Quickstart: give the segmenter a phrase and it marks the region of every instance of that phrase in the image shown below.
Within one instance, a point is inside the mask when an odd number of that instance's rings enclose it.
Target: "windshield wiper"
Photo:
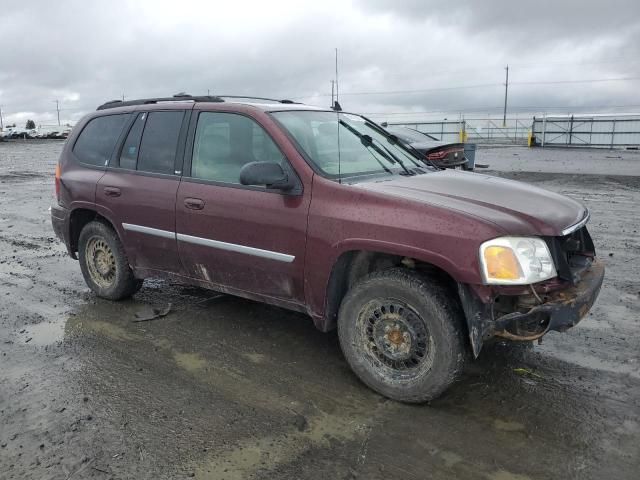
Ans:
[[[393,159],[385,154],[378,146],[373,144],[373,139],[369,135],[365,135],[359,132],[354,128],[342,120],[339,120],[339,123],[345,127],[349,131],[360,139],[361,142],[364,146],[372,148],[384,158],[394,165],[396,163]],[[374,155],[374,158],[387,173],[394,174],[391,170],[381,162],[379,158]]]
[[[389,155],[393,157],[393,159],[397,161],[408,175],[416,175],[416,172],[413,171],[408,168],[401,159],[390,151],[386,146],[382,145],[382,147]],[[416,164],[417,168],[418,167],[420,165]]]
[[[383,134],[392,144],[397,145],[410,151],[419,160],[425,162],[425,161],[436,170],[442,170],[437,165],[422,154],[414,147],[410,143],[406,142],[400,141],[396,135],[390,133],[384,129],[380,127],[372,121],[366,117],[362,116],[368,126],[376,131]],[[423,165],[417,161],[412,159],[413,163],[418,167],[422,169]]]

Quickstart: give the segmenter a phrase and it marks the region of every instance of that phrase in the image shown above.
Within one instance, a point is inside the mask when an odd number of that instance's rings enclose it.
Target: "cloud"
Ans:
[[[232,2],[184,1],[92,2],[71,0],[64,2],[34,1],[14,4],[0,16],[0,102],[6,121],[22,121],[27,113],[39,123],[55,121],[55,99],[60,100],[62,120],[73,122],[105,101],[121,97],[134,98],[171,95],[178,92],[244,94],[301,99],[321,105],[329,105],[330,80],[334,77],[334,47],[339,47],[341,104],[349,110],[367,112],[430,112],[441,117],[460,111],[500,112],[503,97],[504,65],[510,63],[510,103],[515,111],[541,111],[546,108],[634,105],[638,81],[524,85],[528,82],[633,77],[640,77],[640,67],[636,59],[640,53],[640,2],[608,2],[606,10],[597,2],[539,2],[528,8],[517,2],[441,2],[368,0],[308,2],[289,0],[265,2],[240,0]],[[403,92],[366,95],[362,92]]]

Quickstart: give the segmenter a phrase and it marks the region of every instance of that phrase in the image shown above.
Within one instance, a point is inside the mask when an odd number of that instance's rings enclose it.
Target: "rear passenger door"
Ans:
[[[156,275],[164,273],[180,273],[181,267],[178,255],[175,234],[175,201],[181,173],[176,166],[176,159],[182,160],[188,120],[188,111],[175,109],[166,111],[138,112],[131,123],[119,153],[97,185],[96,202],[109,212],[123,238],[127,254],[132,267],[146,275]]]

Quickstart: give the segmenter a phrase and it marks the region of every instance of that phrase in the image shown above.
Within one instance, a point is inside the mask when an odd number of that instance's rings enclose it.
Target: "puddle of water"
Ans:
[[[503,431],[512,432],[525,431],[525,426],[518,422],[510,421],[506,421],[498,419],[495,419],[493,425],[495,429]]]
[[[110,321],[98,320],[91,318],[85,318],[77,315],[72,317],[66,322],[65,331],[68,336],[73,336],[89,332],[118,341],[133,341],[137,339],[135,333],[127,331],[126,329]]]
[[[620,374],[626,374],[640,380],[640,358],[628,357],[625,361],[611,360],[601,358],[588,352],[577,350],[576,351],[548,349],[543,344],[540,348],[540,350],[560,360],[582,367],[590,369]]]

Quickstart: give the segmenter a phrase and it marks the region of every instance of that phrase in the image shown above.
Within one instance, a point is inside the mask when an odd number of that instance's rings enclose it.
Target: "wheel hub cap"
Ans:
[[[372,357],[395,370],[405,370],[414,368],[419,365],[428,353],[428,335],[424,323],[413,310],[402,302],[395,301],[376,305],[366,309],[362,312],[366,317],[364,324],[364,332],[366,348]]]
[[[109,287],[115,279],[116,269],[116,263],[114,254],[108,244],[102,238],[91,238],[87,244],[86,251],[86,261],[90,276],[94,282],[103,287]]]

